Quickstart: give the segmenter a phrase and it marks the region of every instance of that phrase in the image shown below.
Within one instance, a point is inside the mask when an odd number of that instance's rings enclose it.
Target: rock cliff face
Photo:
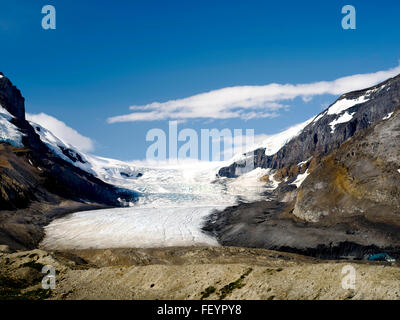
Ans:
[[[390,222],[392,227],[400,228],[400,114],[399,109],[389,118],[362,132],[344,144],[336,151],[324,159],[300,187],[294,209],[293,214],[306,221],[315,222],[322,220],[328,220],[337,215],[344,217],[357,216],[368,217],[369,220],[381,223],[386,223]]]
[[[25,120],[25,107],[24,103],[25,101],[20,92],[11,82],[8,78],[6,78],[0,71],[0,105],[2,106],[12,115],[18,120],[21,121]]]
[[[312,157],[320,156],[324,156],[335,150],[345,141],[359,131],[369,127],[389,114],[400,104],[400,75],[373,87],[363,90],[353,92],[342,95],[338,100],[327,109],[316,117],[310,124],[306,126],[300,134],[285,145],[276,154],[269,156],[265,156],[265,149],[258,149],[254,151],[254,167],[278,169],[295,165]],[[219,176],[231,177],[235,177],[238,163],[234,163],[228,167],[221,168],[219,172]]]

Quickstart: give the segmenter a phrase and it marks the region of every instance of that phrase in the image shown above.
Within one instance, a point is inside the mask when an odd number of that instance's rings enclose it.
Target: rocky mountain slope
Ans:
[[[390,117],[359,133],[352,139],[342,144],[338,150],[325,157],[301,186],[299,190],[293,214],[306,221],[317,222],[323,219],[327,221],[333,216],[363,216],[375,223],[385,223],[390,225],[394,228],[400,227],[400,109],[396,109]]]
[[[391,113],[400,105],[400,75],[399,75],[371,88],[348,93],[343,95],[334,103],[324,111],[315,117],[298,135],[293,138],[275,153],[271,155],[265,155],[265,148],[254,150],[254,167],[278,169],[287,168],[291,168],[304,161],[306,161],[312,157],[322,157],[337,149],[342,143],[359,131],[367,128],[386,117]],[[221,168],[219,172],[219,176],[232,177],[238,176],[236,172],[240,166],[240,162],[236,162],[227,167]]]
[[[135,193],[110,185],[99,179],[92,174],[74,165],[53,151],[45,144],[32,126],[25,118],[24,99],[19,90],[0,72],[0,129],[7,134],[0,136],[0,237],[1,243],[19,248],[34,247],[42,234],[40,227],[62,212],[71,212],[64,203],[70,203],[73,208],[93,208],[119,206],[135,200]],[[72,158],[73,151],[66,148],[62,152]],[[64,210],[52,210],[62,203],[64,204]],[[27,234],[27,228],[30,229],[31,235]],[[12,133],[11,137],[6,135]]]
[[[265,180],[281,181],[279,185],[272,193],[265,194],[268,198],[273,200],[235,206],[214,214],[203,229],[218,237],[220,243],[224,245],[259,247],[301,253],[326,258],[354,257],[360,259],[371,253],[385,251],[400,258],[400,110],[399,105],[400,93],[399,76],[373,88],[344,95],[334,104],[320,115],[299,134],[274,155],[260,158],[258,164],[275,168]],[[345,114],[351,114],[352,118],[342,123],[338,120]],[[348,108],[356,102],[365,101]],[[353,101],[344,103],[344,98]]]

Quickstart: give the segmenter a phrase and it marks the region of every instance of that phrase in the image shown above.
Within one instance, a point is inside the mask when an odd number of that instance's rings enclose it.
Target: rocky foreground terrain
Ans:
[[[400,299],[400,269],[396,263],[324,261],[288,253],[282,253],[261,249],[251,249],[228,247],[214,247],[142,249],[85,250],[61,252],[48,252],[40,250],[21,251],[10,254],[4,246],[0,255],[0,299],[218,299],[267,299]],[[52,265],[56,270],[56,289],[42,290],[41,282],[44,275],[40,271],[44,265]],[[346,274],[342,274],[343,267],[350,264],[356,271],[355,289],[342,289],[342,282]]]

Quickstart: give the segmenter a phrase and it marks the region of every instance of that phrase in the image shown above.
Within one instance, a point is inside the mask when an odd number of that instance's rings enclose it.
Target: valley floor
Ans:
[[[398,264],[378,263],[355,261],[323,261],[298,255],[267,250],[231,247],[171,247],[156,249],[114,249],[78,250],[49,252],[37,249],[10,253],[4,247],[0,255],[0,299],[168,299],[400,299],[400,269]],[[43,265],[52,265],[56,270],[56,288],[52,290],[43,290],[40,285],[44,275],[40,272]],[[342,268],[347,265],[354,266],[356,273],[355,290],[342,288],[342,281],[346,274],[342,274]]]

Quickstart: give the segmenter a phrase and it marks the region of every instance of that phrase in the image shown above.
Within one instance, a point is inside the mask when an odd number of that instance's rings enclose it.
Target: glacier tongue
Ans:
[[[242,176],[240,180],[224,179],[220,181],[215,180],[215,174],[219,167],[219,163],[189,163],[177,167],[165,165],[157,168],[150,168],[142,167],[143,176],[132,181],[130,187],[140,191],[142,195],[133,208],[124,208],[79,212],[54,221],[45,228],[47,235],[40,246],[49,249],[139,247],[185,246],[198,245],[219,245],[215,239],[201,231],[205,218],[217,209],[223,209],[230,205],[235,204],[239,195],[242,199],[253,200],[260,200],[263,184],[257,179],[265,174],[266,170],[259,168]]]
[[[200,228],[203,222],[204,217],[210,214],[213,210],[219,207],[160,207],[160,208],[112,209],[83,212],[76,213],[68,217],[56,220],[46,227],[46,236],[40,246],[51,249],[115,248],[142,247],[183,246],[200,245],[219,245],[215,239],[203,233]]]

